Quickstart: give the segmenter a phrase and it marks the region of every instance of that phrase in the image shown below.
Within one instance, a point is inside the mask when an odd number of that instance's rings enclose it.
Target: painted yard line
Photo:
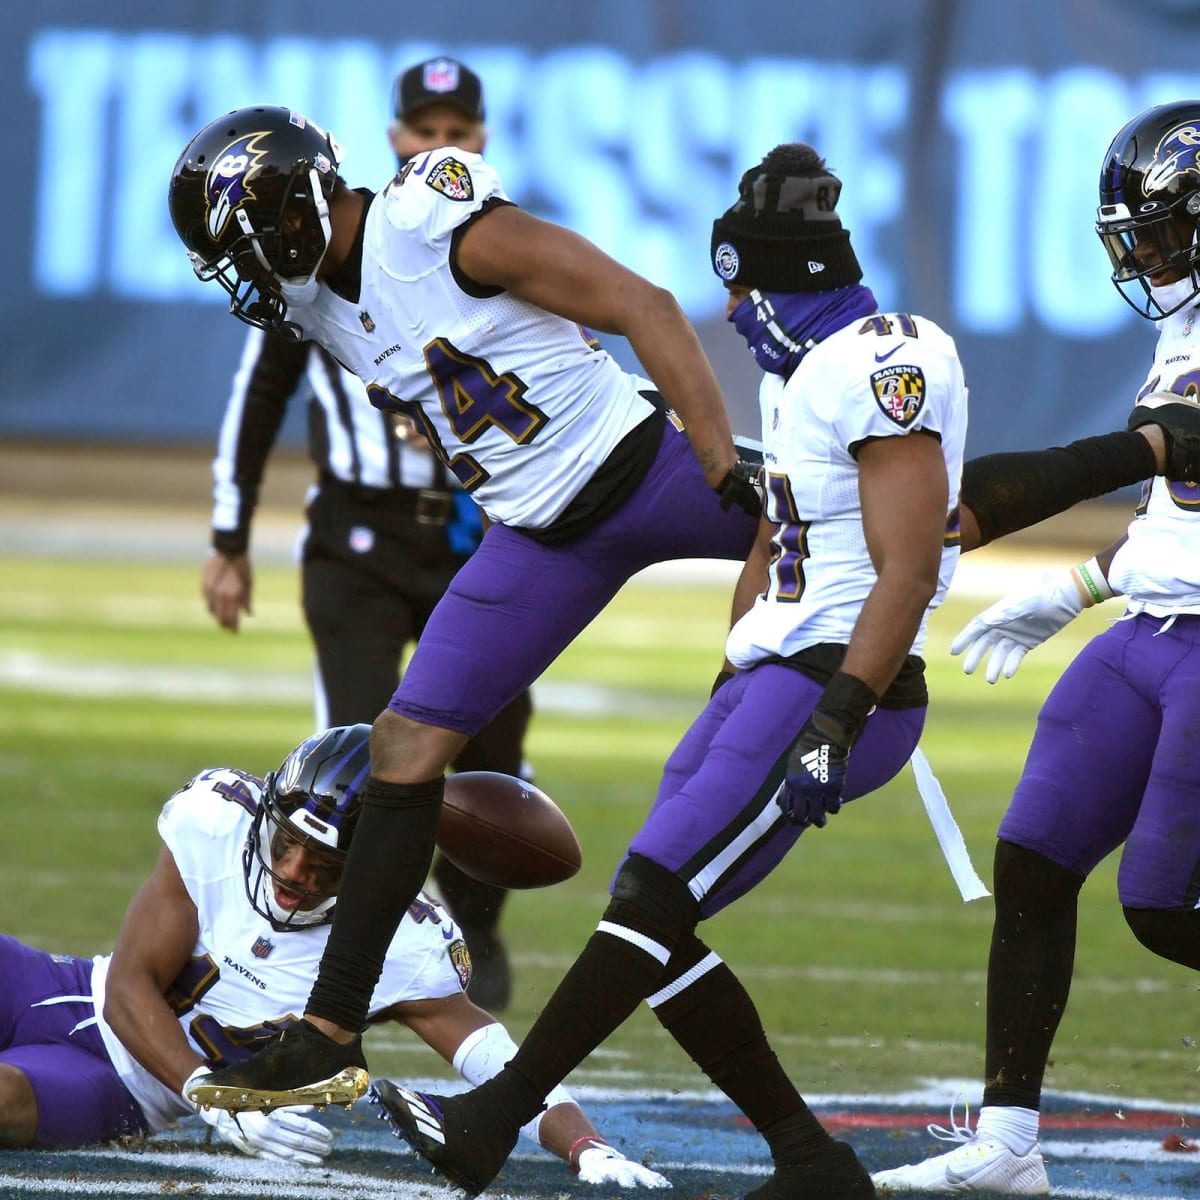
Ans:
[[[1042,1138],[1040,1142],[1041,1149],[1053,1172],[1053,1160],[1085,1159],[1101,1162],[1126,1162],[1136,1164],[1154,1163],[1174,1166],[1195,1164],[1195,1156],[1164,1150],[1156,1139],[1148,1136],[1141,1138],[1113,1138],[1088,1141],[1048,1140]]]
[[[985,972],[907,970],[885,968],[826,966],[815,964],[790,964],[751,965],[739,963],[737,969],[740,977],[771,982],[798,981],[837,984],[862,984],[886,987],[917,985],[943,987],[950,983],[961,983],[972,986],[982,986],[986,980]],[[1073,990],[1085,990],[1101,994],[1145,996],[1193,990],[1193,985],[1176,983],[1163,979],[1144,978],[1116,979],[1078,974],[1072,984]],[[516,966],[555,970],[561,973],[571,966],[574,960],[565,955],[553,955],[530,952],[515,952],[512,959]]]
[[[170,701],[244,705],[253,702],[312,704],[312,678],[308,672],[217,669],[185,664],[170,666],[108,662],[76,663],[20,651],[0,653],[0,685],[51,694],[100,697],[146,697]],[[575,716],[689,718],[697,712],[696,698],[662,693],[639,693],[619,688],[583,683],[540,680],[533,688],[539,711]]]

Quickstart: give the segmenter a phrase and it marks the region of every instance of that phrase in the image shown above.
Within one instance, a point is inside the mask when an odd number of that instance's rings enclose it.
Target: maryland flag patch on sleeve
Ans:
[[[471,201],[474,196],[473,183],[468,169],[464,163],[453,157],[445,157],[435,164],[426,176],[426,184],[452,201]]]
[[[886,416],[902,428],[910,426],[920,412],[926,396],[926,382],[920,367],[896,365],[871,373],[870,379],[875,399],[879,407]]]

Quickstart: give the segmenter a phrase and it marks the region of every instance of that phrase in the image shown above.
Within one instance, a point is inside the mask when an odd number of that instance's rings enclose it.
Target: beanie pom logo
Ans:
[[[740,259],[736,248],[730,243],[726,241],[717,246],[713,255],[714,268],[717,275],[722,279],[728,282],[736,278],[740,264]]]

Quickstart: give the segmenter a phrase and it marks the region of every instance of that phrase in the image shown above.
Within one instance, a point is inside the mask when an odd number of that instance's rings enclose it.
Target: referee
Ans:
[[[316,728],[372,722],[396,689],[405,648],[421,634],[428,615],[482,534],[480,511],[419,436],[369,404],[362,383],[313,342],[295,342],[254,328],[247,341],[222,422],[214,472],[212,550],[201,581],[207,606],[219,624],[237,633],[241,612],[251,612],[252,572],[249,550],[252,521],[266,464],[291,399],[304,389],[308,395],[308,446],[317,474],[306,501],[307,526],[301,550],[303,611],[316,652]],[[480,78],[464,65],[444,56],[412,66],[396,79],[390,139],[401,163],[420,151],[446,144],[481,153],[487,140]],[[435,883],[466,937],[473,964],[469,998],[491,1012],[505,1008],[511,993],[508,959],[497,926],[506,892],[468,877],[439,855],[432,870]],[[454,765],[456,770],[488,770],[526,776],[524,741],[533,706],[526,690],[466,745]]]

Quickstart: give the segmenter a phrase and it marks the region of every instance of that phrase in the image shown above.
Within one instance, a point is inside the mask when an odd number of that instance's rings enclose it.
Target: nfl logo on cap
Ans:
[[[451,92],[457,90],[459,83],[459,68],[456,62],[444,58],[430,61],[424,65],[423,77],[425,89],[430,92]]]

